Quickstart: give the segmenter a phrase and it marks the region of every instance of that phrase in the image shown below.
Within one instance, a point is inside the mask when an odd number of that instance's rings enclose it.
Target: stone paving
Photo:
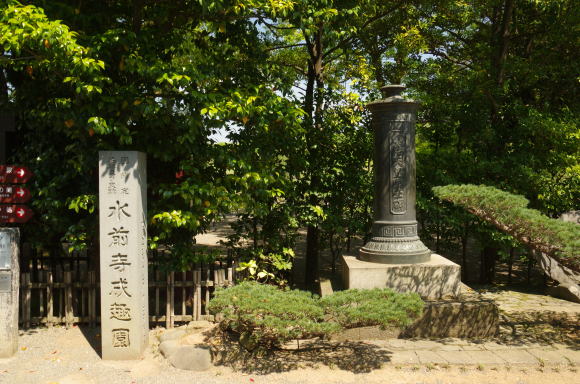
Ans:
[[[580,365],[580,345],[526,343],[521,345],[515,345],[501,344],[494,341],[482,342],[472,342],[460,339],[428,340],[413,340],[392,339],[388,340],[377,340],[367,342],[391,352],[390,363],[397,365],[433,364],[446,365],[503,365],[514,366],[518,365],[563,366],[575,367]]]
[[[480,291],[481,295],[485,298],[494,300],[500,307],[500,311],[508,316],[528,316],[529,318],[538,319],[542,318],[548,321],[565,321],[578,324],[580,321],[580,304],[556,298],[550,296],[516,291],[507,289],[498,290]]]

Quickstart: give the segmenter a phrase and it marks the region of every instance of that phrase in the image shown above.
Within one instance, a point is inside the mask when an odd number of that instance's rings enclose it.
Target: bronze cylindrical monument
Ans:
[[[372,237],[359,252],[359,259],[365,261],[390,264],[412,264],[430,261],[431,252],[420,240],[417,233],[416,208],[415,118],[419,103],[402,97],[401,93],[406,87],[402,85],[389,85],[381,88],[384,99],[370,103],[366,106],[372,112],[372,124],[375,136],[375,148],[374,161],[375,171],[374,220],[372,227]]]

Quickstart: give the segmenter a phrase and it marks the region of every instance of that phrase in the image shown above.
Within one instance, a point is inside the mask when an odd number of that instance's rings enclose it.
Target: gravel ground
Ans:
[[[41,328],[22,332],[20,339],[20,351],[11,359],[0,359],[0,383],[5,384],[74,384],[102,384],[204,383],[208,384],[237,383],[277,383],[282,384],[315,383],[364,383],[463,384],[482,383],[545,384],[549,383],[574,384],[580,383],[580,377],[575,368],[571,367],[566,368],[533,366],[504,367],[462,366],[439,366],[435,364],[404,366],[388,363],[363,373],[354,373],[339,364],[306,363],[280,373],[258,374],[237,372],[227,367],[215,367],[205,372],[192,372],[178,370],[172,367],[155,351],[156,337],[162,330],[151,330],[151,346],[142,360],[117,362],[101,360],[98,351],[99,340],[97,330],[75,327],[68,330],[61,328]],[[362,356],[344,355],[342,360],[360,360]],[[369,356],[370,360],[376,360],[376,356]]]

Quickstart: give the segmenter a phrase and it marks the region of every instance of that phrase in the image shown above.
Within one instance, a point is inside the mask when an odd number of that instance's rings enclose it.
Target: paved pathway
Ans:
[[[457,339],[447,339],[438,341],[424,340],[417,340],[392,339],[381,341],[373,341],[369,342],[383,349],[389,350],[392,354],[390,360],[390,364],[438,364],[461,365],[490,365],[515,366],[519,365],[542,366],[546,365],[553,366],[566,366],[573,367],[580,366],[580,345],[548,344],[526,343],[519,345],[501,344],[494,341],[482,342],[473,342]]]

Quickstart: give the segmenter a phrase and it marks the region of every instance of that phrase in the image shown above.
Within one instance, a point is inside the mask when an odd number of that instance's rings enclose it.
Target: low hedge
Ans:
[[[424,303],[416,293],[400,294],[388,289],[360,290],[341,291],[322,299],[308,292],[296,290],[282,290],[273,286],[248,281],[232,287],[217,290],[208,307],[211,313],[222,314],[221,327],[239,334],[242,343],[248,350],[260,346],[267,348],[277,347],[291,340],[318,337],[324,338],[343,329],[361,326],[401,327],[409,324],[422,313]]]

